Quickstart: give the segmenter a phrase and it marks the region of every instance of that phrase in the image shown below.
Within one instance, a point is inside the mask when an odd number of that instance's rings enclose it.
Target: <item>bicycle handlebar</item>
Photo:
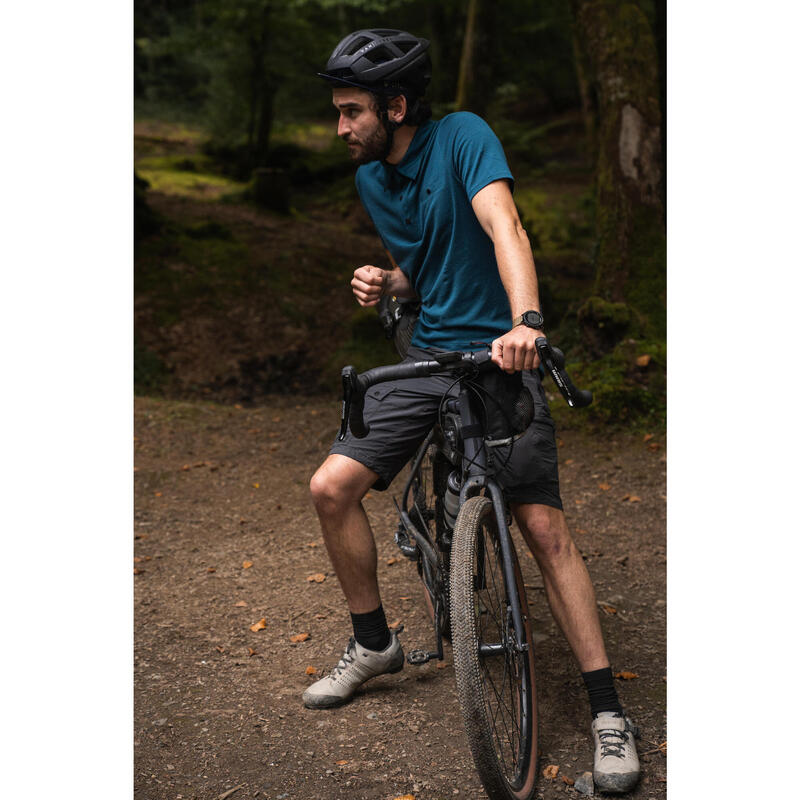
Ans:
[[[344,438],[349,423],[350,430],[356,438],[365,438],[370,430],[363,418],[364,400],[367,389],[376,384],[388,381],[427,376],[437,373],[452,373],[461,370],[475,372],[492,367],[491,349],[472,352],[453,351],[437,354],[428,360],[376,367],[359,375],[354,367],[347,365],[342,371],[343,396],[341,426],[338,437],[340,441]],[[593,401],[591,391],[577,389],[564,368],[564,355],[558,348],[551,346],[545,337],[539,337],[535,342],[542,364],[558,387],[570,407],[585,407]]]

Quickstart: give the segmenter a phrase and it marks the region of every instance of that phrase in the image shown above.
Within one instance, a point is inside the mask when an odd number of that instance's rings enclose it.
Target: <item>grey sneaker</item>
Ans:
[[[404,667],[404,653],[396,635],[403,629],[401,625],[397,632],[391,632],[390,644],[382,651],[371,651],[362,646],[351,636],[343,656],[331,673],[311,685],[302,695],[305,707],[316,709],[337,707],[349,701],[356,689],[369,679],[382,674],[399,672]]]
[[[634,787],[639,778],[640,768],[634,738],[636,730],[628,718],[612,712],[602,712],[591,722],[595,745],[593,780],[598,789],[605,792],[627,792]]]

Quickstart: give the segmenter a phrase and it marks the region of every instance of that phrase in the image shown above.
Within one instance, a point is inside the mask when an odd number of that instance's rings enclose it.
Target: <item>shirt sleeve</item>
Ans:
[[[455,168],[470,201],[483,188],[494,181],[507,178],[513,193],[514,180],[499,139],[486,122],[476,115],[468,112],[462,112],[451,115],[453,130],[453,153]]]

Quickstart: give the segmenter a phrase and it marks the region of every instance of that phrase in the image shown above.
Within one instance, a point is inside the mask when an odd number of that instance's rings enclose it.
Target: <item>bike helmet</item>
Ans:
[[[387,96],[406,94],[421,97],[424,93],[431,76],[431,63],[428,53],[429,41],[401,30],[391,29],[357,30],[341,40],[332,53],[327,63],[325,71],[317,75],[335,84],[351,86]]]

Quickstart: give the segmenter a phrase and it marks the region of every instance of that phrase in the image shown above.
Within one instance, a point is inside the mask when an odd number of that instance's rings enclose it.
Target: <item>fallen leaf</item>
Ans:
[[[216,568],[212,567],[208,567],[210,568],[207,568],[207,573],[212,573],[216,572]]]
[[[624,680],[629,680],[640,677],[635,673],[628,671],[619,671],[621,672],[615,673],[614,677]]]
[[[272,422],[276,422],[276,423],[281,421],[281,417],[279,416],[277,416],[272,418]]]
[[[163,492],[157,491],[153,493],[155,497],[161,497]]]
[[[304,642],[310,638],[310,634],[306,632],[307,633],[303,633],[297,634],[290,636],[290,641],[294,643]]]
[[[135,567],[133,571],[134,575],[144,574],[145,570],[138,568]]]
[[[260,483],[254,483],[252,484],[253,488],[258,489],[260,488]]]
[[[644,354],[636,358],[636,365],[640,367],[645,367],[649,364],[652,359],[652,356],[648,354]]]
[[[562,774],[561,778],[563,782],[569,786],[573,786],[575,782],[575,781],[567,776]]]
[[[242,569],[247,569],[253,566],[253,562],[245,560],[242,565]]]
[[[254,649],[250,647],[248,647],[248,652],[250,657],[257,655],[257,651]]]
[[[559,770],[559,766],[555,765],[547,765],[543,770],[543,776],[551,780],[554,780],[558,774]]]
[[[580,534],[586,534],[587,532],[587,530],[582,528],[576,528],[575,531]]]
[[[621,501],[623,502],[628,501],[632,503],[641,501],[641,498],[635,495],[626,494],[622,499]]]
[[[242,409],[242,405],[240,404],[234,404],[234,408],[237,409],[241,410]]]
[[[400,624],[400,620],[398,619],[388,625],[389,629],[395,630]]]
[[[245,601],[241,600],[234,604],[236,608],[237,607],[243,607],[241,608],[247,607],[247,603]]]
[[[277,451],[278,447],[278,445],[276,444],[272,444],[269,449],[272,453],[273,452]]]
[[[646,434],[645,434],[643,438],[643,442],[647,443],[648,442],[652,439],[654,438],[654,434],[650,433]]]
[[[647,446],[649,451],[655,452],[659,450],[661,446],[660,443],[656,442],[650,442]]]
[[[266,620],[267,619],[263,618],[256,623],[250,626],[250,630],[253,632],[257,632],[266,628]]]
[[[565,465],[569,465],[574,463],[574,459],[570,459],[572,458],[565,460]]]
[[[444,669],[450,666],[446,663],[448,662],[441,661],[436,664],[436,669]]]
[[[617,609],[612,606],[606,604],[600,603],[599,605],[602,610],[607,614],[612,615],[617,613]]]
[[[599,483],[598,486],[601,490],[606,491],[610,490],[611,486],[607,483]]]
[[[391,557],[393,558],[389,558],[386,562],[387,565],[392,565],[398,561],[399,560],[395,557]]]
[[[247,520],[245,518],[241,518],[239,522],[240,525],[246,524]]]
[[[576,505],[582,505],[586,502],[583,500],[577,499],[574,501]]]
[[[321,573],[317,573],[311,575],[307,577],[307,581],[319,583],[324,582],[326,578],[325,574]]]
[[[250,428],[252,429],[248,429],[248,433],[253,434],[257,434],[261,432],[261,429],[259,428]]]
[[[349,763],[349,761],[345,759],[335,761],[336,765],[340,766],[345,765]]]
[[[183,470],[181,471],[188,471],[191,469],[191,465],[187,464],[184,464],[181,469]]]
[[[405,794],[407,795],[399,796],[392,799],[394,800],[416,800],[416,796],[409,794]]]
[[[560,448],[563,447],[564,442],[563,441],[561,438],[557,438],[556,442],[558,447]]]
[[[402,601],[408,601],[412,599],[410,596],[401,596],[398,598]]]
[[[312,666],[310,665],[306,667],[305,674],[310,675],[312,675],[317,674],[317,670]]]
[[[313,541],[309,543],[306,545],[310,548],[315,548],[319,546],[317,542],[315,541]]]
[[[324,619],[327,617],[327,614],[317,613],[314,616],[314,618],[319,620]]]
[[[216,650],[221,653],[224,653],[224,647],[220,646],[216,646]]]
[[[136,555],[133,559],[134,562],[137,563],[141,562],[142,559],[140,557],[136,557]]]
[[[372,497],[372,493],[371,492],[367,492],[364,496],[363,500],[364,499],[369,499]]]

